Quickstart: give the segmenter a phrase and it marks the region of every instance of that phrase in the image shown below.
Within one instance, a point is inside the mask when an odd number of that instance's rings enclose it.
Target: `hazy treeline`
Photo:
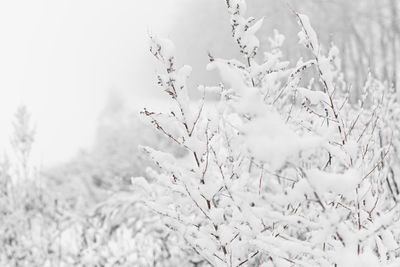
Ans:
[[[278,29],[286,38],[282,50],[285,58],[292,60],[301,56],[300,51],[291,48],[298,42],[297,35],[297,23],[293,11],[301,12],[308,15],[318,34],[321,44],[325,47],[329,47],[332,41],[339,48],[343,73],[354,93],[353,97],[357,98],[360,92],[360,88],[365,82],[369,72],[375,77],[396,87],[400,76],[398,69],[400,63],[399,0],[386,0],[378,1],[368,0],[358,1],[336,0],[329,1],[319,0],[295,0],[287,1],[265,0],[253,0],[247,2],[249,14],[257,19],[263,17],[265,22],[259,33],[261,43],[261,47],[268,47],[268,40],[274,29]],[[205,66],[208,60],[207,53],[209,52],[218,56],[231,57],[239,55],[235,45],[230,35],[228,16],[225,11],[224,1],[202,0],[198,1],[181,1],[181,15],[175,20],[175,24],[171,31],[171,37],[179,48],[178,55],[181,61],[194,66],[193,83],[196,84],[208,77],[216,78],[215,74],[206,73]],[[263,57],[261,52],[258,57]]]

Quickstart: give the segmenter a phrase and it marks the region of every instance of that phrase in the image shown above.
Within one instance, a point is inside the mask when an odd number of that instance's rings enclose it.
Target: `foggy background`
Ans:
[[[37,131],[35,147],[36,158],[42,164],[47,165],[67,160],[82,147],[86,147],[93,142],[95,129],[100,112],[105,107],[109,94],[121,94],[133,107],[153,97],[157,91],[150,90],[154,79],[154,67],[148,52],[147,30],[151,29],[161,33],[166,33],[177,10],[175,0],[124,1],[106,1],[102,0],[74,1],[58,1],[46,0],[32,1],[0,1],[0,120],[1,124],[0,139],[1,148],[6,146],[10,138],[11,120],[18,105],[26,105],[32,114]]]
[[[1,1],[0,6],[0,32],[2,40],[0,44],[0,120],[2,127],[0,134],[0,143],[3,148],[7,146],[10,135],[12,115],[18,105],[26,105],[32,114],[37,130],[34,156],[39,163],[46,166],[66,161],[75,155],[80,148],[88,148],[93,144],[98,124],[110,99],[119,97],[125,101],[124,108],[131,111],[141,109],[145,104],[159,99],[160,93],[155,83],[156,67],[147,47],[149,30],[172,39],[178,48],[178,63],[191,65],[194,69],[191,81],[193,89],[200,84],[214,84],[217,74],[205,72],[209,52],[217,57],[230,58],[237,56],[236,45],[231,39],[227,13],[223,1],[204,0],[198,1],[172,0],[128,1],[22,1],[13,1]],[[397,11],[398,3],[394,0],[372,1],[347,1],[343,0],[269,1],[253,0],[248,3],[248,13],[257,18],[264,17],[265,21],[260,37],[264,47],[275,28],[285,35],[284,58],[290,59],[299,57],[298,50],[290,48],[297,43],[297,26],[291,9],[308,14],[324,46],[328,47],[332,41],[340,48],[343,71],[352,88],[353,98],[357,98],[357,93],[370,72],[380,79],[396,85],[399,74],[395,71],[399,60],[398,45],[399,27]]]

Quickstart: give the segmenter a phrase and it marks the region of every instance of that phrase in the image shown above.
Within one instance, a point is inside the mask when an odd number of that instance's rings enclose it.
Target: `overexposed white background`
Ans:
[[[25,104],[31,112],[37,131],[35,147],[35,157],[42,163],[50,164],[62,161],[73,155],[81,147],[87,146],[92,141],[98,114],[104,105],[110,91],[119,91],[132,105],[141,104],[152,98],[154,91],[149,89],[154,79],[154,68],[147,45],[147,32],[149,28],[162,34],[167,34],[168,25],[179,8],[175,0],[83,0],[16,0],[0,2],[0,151],[4,150],[11,134],[11,120],[18,105]]]

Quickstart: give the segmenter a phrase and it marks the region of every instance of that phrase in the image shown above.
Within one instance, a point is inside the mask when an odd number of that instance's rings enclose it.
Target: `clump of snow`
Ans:
[[[325,193],[329,192],[346,196],[348,196],[352,193],[354,193],[357,186],[361,181],[361,176],[359,172],[355,169],[349,169],[343,174],[326,172],[316,169],[311,169],[306,171],[307,178],[312,186],[320,193]]]
[[[302,14],[298,14],[299,20],[299,24],[301,25],[302,29],[301,35],[299,32],[300,43],[305,45],[309,45],[314,53],[316,56],[319,52],[319,44],[316,32],[314,30],[311,26],[309,18],[306,15]]]
[[[325,102],[328,103],[329,101],[329,99],[325,92],[318,91],[314,91],[306,88],[300,87],[297,88],[297,89],[300,94],[301,95],[308,100],[309,100],[312,105],[315,105],[321,102]]]
[[[299,155],[299,151],[316,148],[322,145],[323,138],[316,136],[309,136],[299,137],[283,120],[279,114],[266,110],[264,116],[260,118],[256,118],[245,124],[243,131],[245,135],[246,143],[251,152],[258,159],[271,164],[271,169],[279,169],[289,158],[296,159]]]
[[[210,71],[214,70],[218,70],[219,73],[223,82],[227,84],[230,87],[237,91],[241,91],[248,87],[247,86],[243,78],[243,75],[238,68],[235,67],[231,64],[227,65],[224,61],[217,59],[212,62],[210,62],[207,66],[207,70]]]

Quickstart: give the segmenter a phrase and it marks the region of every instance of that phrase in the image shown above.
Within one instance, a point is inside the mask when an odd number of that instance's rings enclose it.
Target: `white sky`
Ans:
[[[104,106],[109,90],[119,90],[128,96],[137,98],[132,103],[142,103],[153,94],[149,88],[153,80],[154,68],[147,48],[147,32],[149,28],[162,34],[167,34],[168,22],[172,20],[177,7],[176,0],[14,0],[0,2],[0,149],[4,149],[11,134],[11,119],[18,105],[26,104],[31,112],[37,129],[36,152],[41,163],[46,165],[64,160],[73,155],[79,148],[91,143],[99,110]]]

